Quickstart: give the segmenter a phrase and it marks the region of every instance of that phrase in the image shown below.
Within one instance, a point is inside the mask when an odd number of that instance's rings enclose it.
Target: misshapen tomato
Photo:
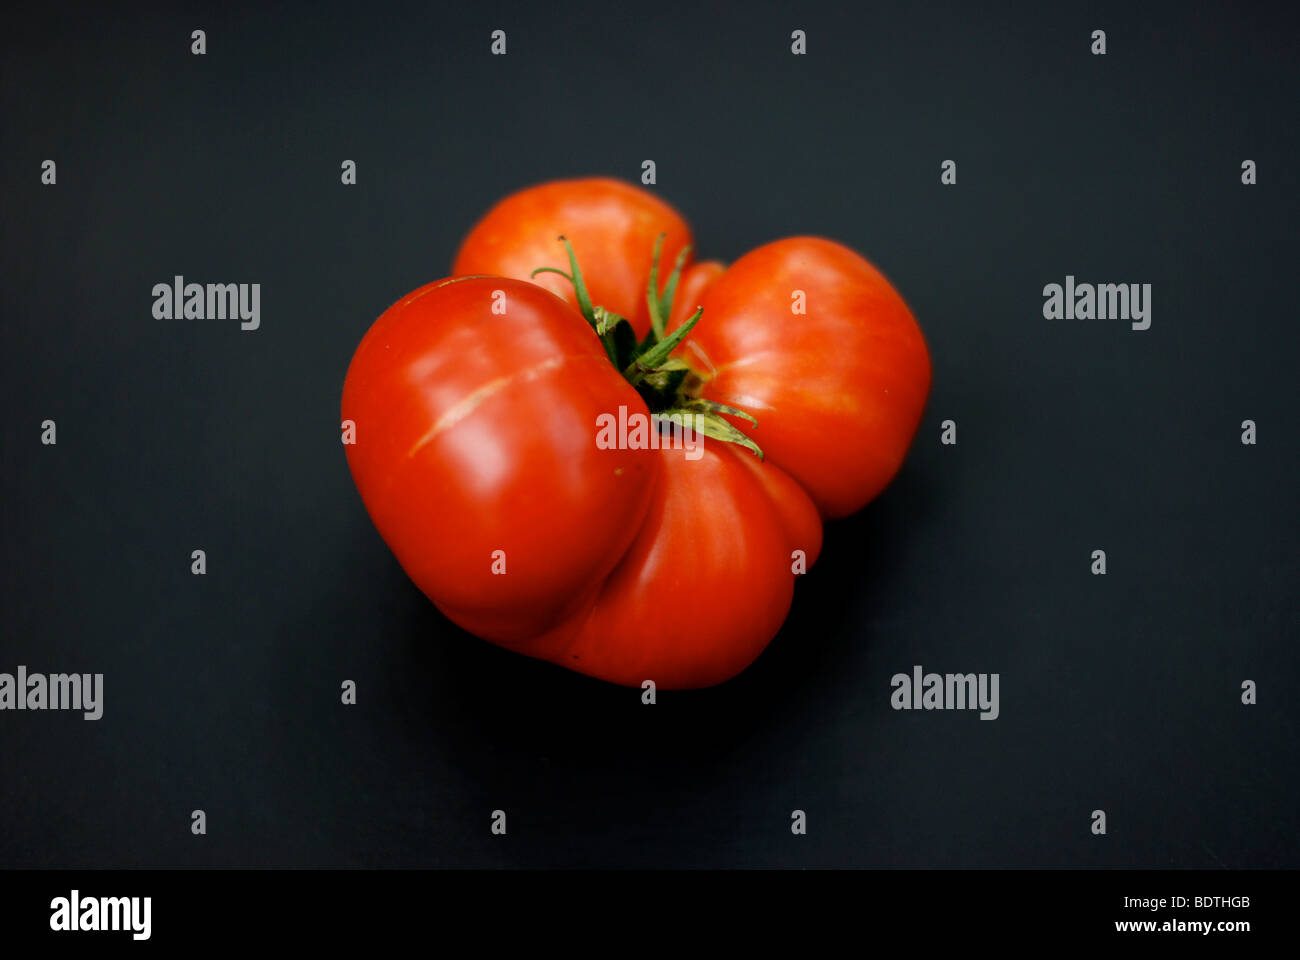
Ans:
[[[843,246],[815,238],[795,238],[761,247],[728,269],[711,262],[685,265],[673,304],[657,304],[662,336],[680,327],[691,336],[676,352],[696,370],[692,377],[621,339],[554,273],[526,279],[537,265],[571,269],[557,233],[571,238],[593,301],[633,321],[639,338],[651,327],[646,291],[655,239],[668,233],[661,263],[671,263],[691,235],[675,212],[644,192],[608,180],[543,185],[507,198],[472,231],[456,261],[456,271],[496,269],[509,277],[458,276],[424,286],[390,307],[364,336],[343,385],[343,418],[355,424],[355,442],[345,447],[353,477],[376,526],[410,577],[450,619],[484,639],[592,676],[633,687],[649,680],[666,689],[712,686],[741,672],[768,645],[789,612],[795,576],[813,565],[822,547],[822,518],[850,513],[877,494],[897,470],[920,417],[931,375],[924,342],[903,301],[871,265]],[[655,411],[714,410],[713,437],[700,449],[626,449],[597,442],[602,417],[647,415]],[[728,422],[749,433],[767,453],[766,461],[727,441]],[[807,313],[790,311],[794,290],[802,291]],[[704,317],[688,327],[699,303]]]

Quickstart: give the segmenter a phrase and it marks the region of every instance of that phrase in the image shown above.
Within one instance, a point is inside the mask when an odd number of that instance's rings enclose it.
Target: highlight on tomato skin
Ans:
[[[453,275],[417,289],[388,308],[362,338],[344,380],[345,453],[362,502],[407,575],[448,618],[486,641],[602,680],[635,688],[650,680],[660,689],[695,689],[726,682],[751,664],[780,630],[794,600],[795,584],[819,559],[825,520],[854,513],[895,477],[917,428],[931,384],[925,339],[902,298],[871,263],[845,246],[819,237],[794,237],[763,245],[730,264],[695,259],[690,229],[681,215],[649,191],[610,179],[589,178],[540,184],[505,197],[471,229],[454,260]]]

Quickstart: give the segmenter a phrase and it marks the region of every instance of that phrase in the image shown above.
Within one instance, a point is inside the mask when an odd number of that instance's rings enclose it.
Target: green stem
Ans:
[[[634,359],[623,371],[623,376],[635,387],[646,374],[664,362],[700,319],[702,315],[702,306],[684,323],[671,334]]]
[[[762,460],[762,449],[723,417],[730,416],[757,426],[755,419],[743,410],[697,397],[690,378],[699,378],[684,360],[670,356],[703,316],[702,306],[672,333],[665,333],[679,281],[691,248],[688,244],[677,255],[674,266],[662,292],[658,290],[659,264],[665,233],[656,239],[646,296],[652,327],[639,345],[630,322],[602,306],[593,305],[571,243],[562,235],[571,269],[570,274],[553,267],[539,267],[530,274],[555,273],[565,278],[574,288],[578,309],[597,335],[615,369],[622,367],[622,375],[646,400],[655,418],[695,429],[705,436],[746,447]]]
[[[563,277],[573,285],[580,312],[598,335],[611,362],[618,366],[618,356],[611,331],[604,329],[596,314],[572,245],[564,235],[557,237],[564,243],[572,272],[568,275],[558,268],[548,267],[540,267],[531,272],[531,278],[542,272],[554,273]]]
[[[663,339],[665,320],[660,311],[660,300],[658,284],[658,270],[662,247],[666,234],[660,233],[656,239],[652,260],[652,265],[649,277],[646,299],[650,315],[652,333],[655,340]]]
[[[686,245],[679,251],[672,271],[661,293],[658,284],[659,266],[665,233],[661,233],[656,239],[648,283],[646,298],[651,321],[652,341],[662,340],[666,333],[666,325],[671,316],[672,304],[677,286],[687,257],[692,249],[691,245]]]

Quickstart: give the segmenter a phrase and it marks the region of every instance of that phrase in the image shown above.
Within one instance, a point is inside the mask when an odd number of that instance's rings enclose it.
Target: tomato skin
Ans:
[[[898,470],[918,426],[929,391],[932,370],[924,337],[901,297],[873,265],[845,246],[817,237],[796,237],[763,245],[737,260],[705,292],[702,317],[689,338],[709,357],[714,377],[704,386],[702,396],[746,411],[758,419],[757,427],[735,421],[764,451],[769,460],[780,466],[807,491],[826,519],[854,513],[881,492]],[[806,294],[806,315],[792,313],[793,292]],[[687,344],[680,355],[696,363]]]
[[[560,234],[570,239],[594,303],[629,319],[639,336],[644,336],[650,325],[646,294],[655,243],[660,234],[666,234],[661,255],[661,284],[682,247],[692,243],[691,230],[679,213],[651,192],[609,178],[586,178],[551,182],[524,189],[501,200],[471,230],[460,247],[452,268],[454,275],[485,274],[529,280],[533,270],[545,266],[571,272]],[[573,286],[555,273],[540,273],[532,280],[572,304],[576,304]]]
[[[789,516],[817,517],[814,506],[796,484],[740,447],[705,440],[699,460],[686,460],[681,450],[649,451],[660,460],[660,482],[636,540],[602,587],[590,610],[536,645],[531,654],[606,681],[636,687],[651,679],[659,689],[688,689],[712,686],[731,678],[747,667],[775,636],[789,611],[794,587],[791,553],[797,547],[782,510],[773,503],[773,490],[790,499]]]
[[[676,290],[672,310],[666,329],[670,333],[692,316],[703,303],[705,293],[725,272],[725,265],[717,261],[706,261],[693,264],[683,271]]]
[[[614,370],[594,333],[575,310],[535,284],[503,278],[457,278],[432,283],[403,298],[376,321],[356,351],[343,386],[342,417],[356,424],[356,443],[344,446],[354,480],[376,527],[412,580],[449,618],[476,635],[508,646],[535,637],[567,619],[617,563],[638,530],[657,482],[658,461],[639,451],[596,448],[596,417],[626,404],[630,412],[648,413],[640,397]],[[493,551],[504,551],[506,574],[492,573]],[[493,314],[494,290],[505,293],[506,315]]]
[[[805,570],[811,568],[820,555],[824,535],[822,519],[815,503],[790,475],[769,461],[759,461],[756,457],[745,455],[739,457],[739,462],[753,474],[767,494],[781,523],[791,549],[801,551],[805,560]],[[733,451],[740,453],[740,448],[730,447]]]

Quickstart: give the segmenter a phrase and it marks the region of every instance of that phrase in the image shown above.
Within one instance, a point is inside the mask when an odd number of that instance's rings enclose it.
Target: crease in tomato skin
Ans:
[[[568,362],[598,362],[595,358],[588,356],[577,356],[561,355],[548,358],[531,367],[502,376],[476,389],[442,416],[416,444],[408,454],[408,458],[416,453],[418,449],[434,439],[438,433],[463,419],[492,395],[517,382],[527,382],[539,376],[562,367]]]
[[[703,461],[686,461],[679,451],[657,451],[665,466],[652,506],[635,541],[605,583],[589,615],[542,659],[610,682],[636,687],[651,679],[662,689],[684,689],[715,685],[735,675],[755,659],[783,622],[793,596],[794,577],[788,566],[788,537],[766,491],[742,459],[750,455],[727,445],[713,445]],[[751,596],[746,617],[738,622],[724,610],[741,590]],[[722,554],[734,558],[741,569],[715,563]],[[694,488],[696,496],[682,495]]]
[[[618,619],[607,611],[611,603],[628,602],[607,597],[610,581],[620,576],[653,581],[654,577],[638,577],[634,569],[651,555],[657,564],[677,568],[692,555],[689,548],[678,549],[671,557],[657,529],[646,530],[663,521],[653,516],[668,505],[654,502],[639,523],[633,543],[626,549],[614,569],[576,603],[570,614],[537,636],[501,644],[512,651],[621,685],[639,688],[647,678],[663,689],[687,689],[718,684],[739,672],[760,654],[767,641],[757,645],[752,657],[737,668],[735,659],[723,656],[706,656],[704,661],[716,663],[704,684],[683,682],[679,668],[669,667],[666,660],[676,659],[666,639],[656,645],[603,629],[598,614]],[[787,475],[736,450],[725,448],[711,455],[726,458],[739,475],[754,478],[743,500],[747,508],[734,511],[747,526],[755,522],[755,511],[769,514],[758,518],[759,525],[779,532],[780,549],[761,551],[769,558],[768,568],[794,563],[793,550],[805,550],[807,570],[816,562],[821,547],[821,524],[813,504]],[[673,601],[673,591],[660,586],[641,586],[662,599],[663,613],[651,618],[666,635],[678,636],[686,646],[709,645],[715,638],[705,637]],[[793,585],[786,599],[777,591],[776,612],[768,611],[772,622],[783,623],[793,599]],[[692,468],[680,451],[646,451],[676,461],[670,466],[681,475]],[[658,472],[653,498],[672,499],[675,492],[662,489],[664,474]],[[653,546],[640,556],[634,553],[636,540],[645,537]],[[697,506],[703,524],[707,524],[710,508]],[[624,663],[617,670],[603,666],[613,657]],[[794,503],[784,510],[778,501],[782,497],[794,497]],[[460,622],[452,611],[443,610],[453,621]],[[677,585],[691,588],[690,577]],[[792,585],[795,576],[792,567],[787,574]],[[690,499],[676,495],[679,506]],[[628,655],[630,648],[645,656]],[[658,649],[659,663],[651,655]],[[736,583],[737,590],[751,586]]]
[[[587,589],[576,596],[566,610],[537,634],[500,644],[513,652],[558,665],[568,666],[566,659],[580,659],[571,651],[575,640],[582,632],[593,614],[607,583],[627,557],[628,550],[642,531],[655,497],[659,495],[663,472],[654,468],[645,509],[635,523],[626,526],[627,539],[612,568],[595,580]],[[640,452],[643,458],[658,467],[654,455],[656,451],[648,449]],[[460,623],[454,615],[446,614],[455,622]]]

